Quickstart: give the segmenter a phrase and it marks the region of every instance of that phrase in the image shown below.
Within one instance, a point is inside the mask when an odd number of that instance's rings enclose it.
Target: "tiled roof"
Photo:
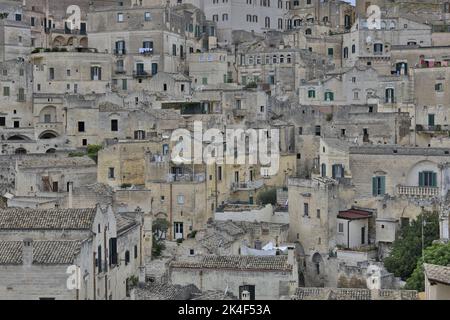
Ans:
[[[136,300],[186,300],[190,298],[193,293],[198,294],[201,292],[196,286],[192,284],[185,286],[177,285],[173,285],[168,283],[160,282],[156,282],[154,283],[147,283],[144,287],[140,287],[136,288],[135,295]]]
[[[229,292],[225,293],[224,291],[214,290],[209,290],[203,292],[199,294],[194,294],[191,300],[239,300],[233,294]]]
[[[292,265],[288,264],[287,257],[286,255],[274,256],[222,256],[206,255],[197,260],[178,261],[174,261],[170,264],[172,268],[217,269],[246,270],[247,271],[292,271]]]
[[[350,210],[340,211],[339,212],[337,216],[339,218],[350,220],[363,219],[369,218],[372,214],[371,212],[362,210],[354,209],[348,209]]]
[[[217,233],[213,233],[213,234],[207,236],[200,240],[199,241],[200,244],[206,248],[211,252],[213,252],[219,248],[225,246],[231,242],[223,236]]]
[[[131,218],[130,217],[126,217],[122,214],[115,214],[116,219],[116,223],[117,233],[119,233],[135,225],[136,225],[137,222]]]
[[[22,242],[16,241],[0,241],[0,265],[13,265],[22,264]]]
[[[33,264],[44,265],[65,264],[69,264],[73,263],[76,256],[79,253],[81,245],[81,241],[75,240],[59,240],[55,241],[32,241],[33,251]],[[23,263],[23,241],[0,241],[0,265],[18,265]]]
[[[295,300],[418,300],[417,291],[411,290],[389,290],[385,289],[377,290],[372,290],[360,288],[320,288],[308,287],[310,288],[299,287],[291,298]]]
[[[246,232],[244,230],[232,222],[230,221],[216,221],[215,223],[215,227],[219,230],[224,231],[228,234],[232,236],[241,235],[239,234],[243,234]]]
[[[81,241],[33,241],[33,264],[69,264],[73,263],[76,256],[78,254],[81,247]]]
[[[31,168],[64,167],[69,167],[92,166],[96,166],[95,161],[88,157],[84,156],[85,157],[57,157],[53,158],[47,157],[38,158],[23,160],[17,165],[22,168]]]
[[[425,273],[428,279],[428,280],[445,284],[450,285],[450,266],[442,266],[431,264],[424,263],[424,267]]]
[[[54,230],[64,229],[69,230],[85,230],[91,228],[96,212],[96,208],[80,209],[35,209],[13,208],[9,208],[7,209],[0,209],[0,230],[20,230],[24,229],[29,230],[37,229]]]

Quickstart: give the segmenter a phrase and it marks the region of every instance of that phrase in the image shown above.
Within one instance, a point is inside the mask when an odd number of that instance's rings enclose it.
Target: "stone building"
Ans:
[[[244,297],[249,295],[250,300],[273,299],[278,299],[281,295],[286,295],[291,287],[298,285],[297,263],[294,257],[293,249],[288,249],[288,255],[265,257],[237,256],[216,256],[206,255],[197,260],[173,261],[170,265],[170,275],[171,283],[178,285],[193,284],[202,291],[211,290],[227,290],[240,299],[247,299]]]
[[[110,208],[103,209],[99,207],[90,209],[52,209],[48,210],[16,209],[1,210],[0,215],[1,224],[0,233],[0,274],[0,294],[3,299],[69,299],[73,300],[98,299],[125,299],[129,294],[128,286],[139,274],[139,269],[144,263],[142,259],[141,224],[139,219],[116,215]],[[72,278],[67,271],[69,266],[74,269]],[[67,287],[68,280],[72,280],[73,286]]]

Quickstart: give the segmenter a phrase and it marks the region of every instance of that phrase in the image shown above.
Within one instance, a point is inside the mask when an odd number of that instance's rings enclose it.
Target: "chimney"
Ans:
[[[71,181],[72,182],[68,182],[68,207],[69,209],[73,208],[73,182]]]
[[[28,238],[26,239],[24,239],[22,243],[22,261],[23,265],[27,266],[31,266],[33,261],[33,240]]]

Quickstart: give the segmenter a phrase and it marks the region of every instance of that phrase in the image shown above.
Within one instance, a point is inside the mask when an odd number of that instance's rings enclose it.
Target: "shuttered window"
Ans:
[[[372,192],[373,196],[383,195],[386,193],[385,190],[385,176],[377,176],[372,178]]]
[[[435,172],[429,171],[421,171],[423,172],[419,172],[419,186],[424,187],[437,187],[437,175]]]

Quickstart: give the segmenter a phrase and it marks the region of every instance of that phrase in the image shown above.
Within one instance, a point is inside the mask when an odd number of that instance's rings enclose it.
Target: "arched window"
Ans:
[[[312,259],[313,265],[314,263],[316,273],[319,275],[320,273],[321,265],[323,261],[323,259],[319,253],[317,252],[313,255]]]
[[[356,53],[356,46],[354,43],[352,46],[352,54]]]
[[[282,9],[283,5],[282,0],[278,0],[278,8],[281,9]]]
[[[305,30],[305,34],[307,35],[311,35],[312,34],[312,30],[309,28]]]
[[[253,15],[253,22],[258,22],[258,16],[257,15]]]
[[[249,56],[248,59],[248,64],[252,65],[254,61],[253,56]]]
[[[284,63],[284,55],[280,55],[279,63],[280,61],[280,63]]]
[[[261,64],[261,56],[257,55],[259,56],[256,56],[256,64]]]
[[[222,15],[222,20],[224,21],[228,21],[228,13],[227,15],[226,13]]]
[[[272,59],[272,63],[276,64],[278,61],[278,59],[276,55],[273,55]]]
[[[278,20],[278,29],[281,29],[279,30],[283,29],[283,20],[284,19],[280,18]]]
[[[302,25],[302,20],[300,19],[294,19],[294,23],[293,21],[294,27],[298,27]]]
[[[286,57],[287,63],[291,63],[291,55],[289,54],[287,54],[287,59]]]
[[[270,28],[270,19],[271,18],[267,17],[265,19],[265,28]]]
[[[385,91],[385,103],[394,103],[395,101],[395,92],[394,88],[387,88]]]

